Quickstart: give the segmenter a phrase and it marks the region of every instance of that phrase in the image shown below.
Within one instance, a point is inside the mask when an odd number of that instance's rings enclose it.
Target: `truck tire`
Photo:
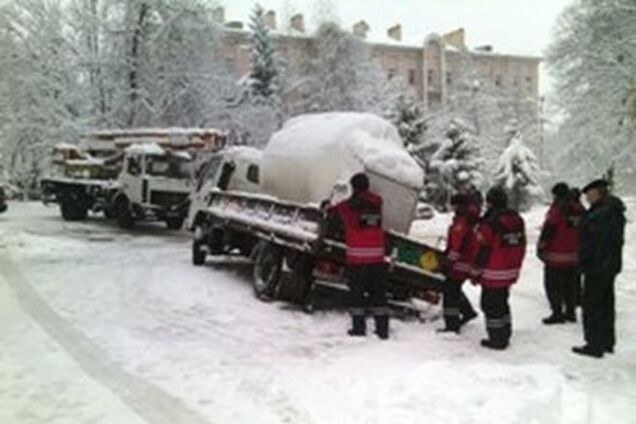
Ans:
[[[283,258],[282,249],[275,245],[265,241],[260,241],[255,248],[254,257],[255,261],[253,275],[253,286],[256,297],[262,300],[268,300],[276,297],[277,290],[281,275]]]
[[[311,256],[297,252],[292,252],[285,257],[287,270],[280,279],[277,295],[278,299],[301,305],[306,305],[313,282],[313,264]]]
[[[134,225],[134,218],[133,214],[131,210],[129,201],[125,198],[118,198],[115,203],[115,207],[117,222],[118,226],[123,229],[131,229]]]
[[[103,211],[105,218],[110,219],[108,220],[117,218],[117,214],[113,207],[111,206],[107,206],[107,207],[103,209]]]
[[[192,243],[192,261],[193,265],[198,266],[204,265],[206,260],[207,252],[202,248],[204,244],[201,234],[202,230],[200,226],[197,226],[195,229],[193,238]]]
[[[215,255],[221,255],[225,253],[225,233],[223,229],[219,228],[212,228],[208,237],[207,238],[207,246],[208,244],[210,254]]]
[[[61,201],[60,206],[60,210],[62,217],[65,221],[78,221],[85,220],[87,217],[88,211],[81,201],[81,199],[76,195],[72,194],[64,197]]]
[[[173,230],[177,230],[182,228],[184,220],[184,217],[175,217],[171,218],[166,218],[166,223],[168,228]]]

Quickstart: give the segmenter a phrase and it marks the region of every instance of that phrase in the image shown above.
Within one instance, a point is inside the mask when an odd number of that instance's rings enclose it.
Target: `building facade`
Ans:
[[[431,34],[419,42],[403,39],[401,25],[395,25],[382,34],[373,33],[365,20],[353,25],[352,33],[370,45],[373,58],[378,62],[388,79],[399,76],[411,87],[418,98],[431,108],[441,106],[455,88],[469,66],[478,73],[480,81],[488,81],[492,87],[504,93],[539,100],[539,67],[541,59],[537,57],[495,53],[490,45],[471,49],[466,45],[464,28],[443,35]],[[249,70],[250,53],[248,32],[241,21],[225,21],[223,8],[216,8],[215,18],[224,28],[222,56],[237,77],[245,75]],[[292,17],[287,30],[281,31],[277,28],[276,13],[270,10],[266,13],[265,18],[278,52],[286,58],[298,57],[311,49],[313,37],[306,31],[303,14],[297,14]]]

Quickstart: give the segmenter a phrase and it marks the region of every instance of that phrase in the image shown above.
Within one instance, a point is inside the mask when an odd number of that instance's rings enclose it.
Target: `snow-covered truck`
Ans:
[[[89,212],[102,212],[109,218],[116,218],[121,228],[131,228],[136,220],[156,219],[165,221],[169,228],[180,228],[187,213],[187,202],[192,186],[192,169],[196,160],[210,155],[224,144],[224,134],[218,130],[169,128],[165,129],[141,129],[101,131],[89,134],[80,141],[79,145],[61,144],[54,149],[53,162],[57,170],[56,175],[41,179],[44,203],[59,203],[62,216],[65,220],[84,220]]]
[[[384,199],[383,224],[388,236],[386,255],[389,266],[390,294],[394,302],[417,298],[434,299],[444,279],[441,270],[445,260],[442,251],[407,236],[415,212],[418,196],[423,184],[423,171],[405,150],[396,129],[389,123],[375,115],[354,113],[330,113],[301,116],[290,120],[273,136],[264,150],[260,162],[260,191],[255,193],[229,190],[221,186],[213,187],[206,195],[205,206],[192,204],[190,226],[194,231],[192,249],[193,265],[203,265],[207,255],[241,254],[254,260],[253,289],[259,298],[278,298],[301,303],[309,302],[313,288],[320,284],[346,289],[344,269],[344,246],[341,233],[327,233],[321,238],[323,214],[320,206],[326,199],[333,203],[349,196],[348,180],[355,173],[363,171],[369,175],[372,190],[381,194]]]

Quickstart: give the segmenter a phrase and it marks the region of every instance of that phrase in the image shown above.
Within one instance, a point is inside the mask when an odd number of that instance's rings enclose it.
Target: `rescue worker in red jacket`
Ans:
[[[471,207],[471,200],[466,194],[457,194],[451,197],[451,206],[455,211],[453,220],[448,230],[446,254],[448,261],[446,272],[446,280],[443,287],[443,310],[445,327],[437,332],[450,332],[459,333],[461,326],[475,318],[477,314],[462,289],[463,282],[470,276],[470,264],[475,226],[479,218],[479,213],[474,211]]]
[[[542,321],[547,325],[561,324],[566,322],[576,322],[576,301],[575,282],[577,278],[578,253],[578,223],[582,216],[582,212],[571,200],[570,189],[566,183],[561,182],[552,187],[553,202],[547,213],[540,235],[537,248],[537,254],[540,260],[545,264],[544,277],[545,290],[552,311],[551,315]]]
[[[481,341],[483,347],[499,350],[503,350],[508,347],[512,332],[511,312],[508,301],[510,287],[518,280],[526,248],[526,237],[524,220],[517,212],[508,208],[508,198],[506,192],[500,187],[496,187],[489,190],[486,197],[487,210],[480,222],[476,231],[475,248],[475,254],[473,262],[473,281],[482,286],[481,306],[485,316],[488,338]]]
[[[369,191],[369,180],[366,174],[360,173],[353,176],[350,181],[353,193],[349,199],[329,208],[327,212],[330,217],[338,216],[343,226],[346,249],[346,261],[350,292],[350,311],[352,319],[352,327],[349,331],[350,336],[366,336],[366,310],[370,306],[374,315],[376,333],[380,339],[387,339],[389,335],[389,318],[386,300],[386,277],[387,271],[385,261],[385,236],[382,226],[382,213],[383,201],[381,197]]]

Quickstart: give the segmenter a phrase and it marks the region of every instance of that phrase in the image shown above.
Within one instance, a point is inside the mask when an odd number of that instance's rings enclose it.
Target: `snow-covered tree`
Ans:
[[[402,80],[398,78],[394,78],[387,85],[384,90],[386,100],[383,115],[395,125],[406,147],[416,146],[422,142],[422,138],[427,128],[423,104],[420,102]]]
[[[228,112],[224,116],[223,124],[236,135],[235,143],[256,146],[264,146],[274,132],[279,129],[284,117],[282,93],[282,86],[280,82],[281,72],[281,65],[276,56],[265,20],[264,9],[257,3],[250,18],[250,44],[251,48],[249,73],[240,79],[237,85],[237,91],[232,95],[227,103]]]
[[[386,81],[371,55],[370,47],[357,37],[339,27],[336,23],[326,22],[321,25],[314,34],[313,48],[306,53],[306,74],[308,78],[308,83],[306,91],[305,111],[372,111],[380,113],[379,106],[382,99],[382,90]]]
[[[17,0],[0,8],[0,139],[5,165],[15,182],[27,190],[35,190],[38,178],[46,171],[50,149],[54,143],[75,141],[81,133],[93,128],[140,126],[196,126],[217,125],[231,81],[225,68],[216,58],[218,28],[211,15],[212,5],[203,0]]]
[[[518,129],[517,124],[511,124],[508,131],[510,135],[510,140],[508,145],[501,155],[493,176],[493,183],[504,188],[508,193],[511,207],[518,210],[527,210],[532,204],[543,196],[543,191],[540,180],[542,172],[535,154],[525,144],[523,135]]]
[[[546,57],[549,70],[555,80],[555,94],[552,99],[556,104],[562,117],[551,154],[554,159],[554,168],[560,171],[564,179],[579,183],[601,174],[612,162],[616,162],[617,174],[621,174],[620,181],[633,182],[636,175],[632,160],[636,135],[633,121],[629,119],[629,95],[636,73],[636,3],[632,0],[576,0],[564,10],[557,24],[553,40]]]
[[[250,72],[247,82],[250,93],[253,97],[254,101],[276,105],[280,102],[279,93],[279,73],[275,57],[275,53],[270,40],[268,27],[265,22],[265,13],[263,8],[257,4],[250,18],[250,28],[251,32],[250,39],[251,50],[250,59]]]
[[[430,147],[429,151],[433,153],[425,159],[426,167],[426,192],[428,200],[443,211],[447,209],[451,195],[466,186],[471,186],[479,187],[483,185],[484,179],[482,171],[483,164],[477,140],[472,129],[465,123],[460,120],[453,120],[446,131],[445,138],[439,143]]]
[[[513,87],[498,87],[492,76],[484,73],[477,65],[473,55],[466,51],[459,51],[457,58],[460,64],[453,76],[453,80],[449,85],[446,99],[440,107],[429,110],[426,119],[429,129],[424,139],[428,144],[440,142],[440,138],[451,121],[458,119],[469,125],[477,138],[486,167],[495,166],[501,153],[507,144],[506,123],[515,119],[519,124],[520,129],[526,136],[526,144],[535,151],[540,149],[541,125],[537,99],[527,95],[521,86]]]
[[[75,135],[77,131],[76,123],[81,114],[84,99],[75,72],[79,64],[73,52],[73,44],[66,30],[63,9],[60,3],[37,0],[19,0],[3,8],[0,15],[0,49],[4,54],[0,55],[0,90],[0,107],[2,126],[2,145],[7,169],[15,183],[23,189],[27,196],[35,195],[38,182],[46,168],[51,144]]]

